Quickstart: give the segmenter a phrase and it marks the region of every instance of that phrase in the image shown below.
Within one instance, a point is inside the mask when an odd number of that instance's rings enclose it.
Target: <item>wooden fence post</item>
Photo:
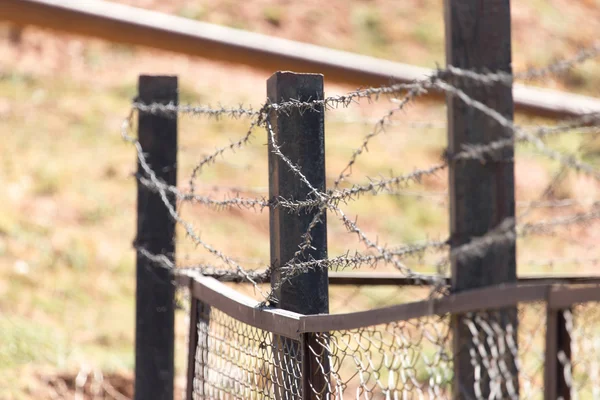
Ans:
[[[135,400],[157,399],[172,400],[174,395],[174,288],[172,272],[165,268],[158,267],[138,250],[137,257],[135,372]],[[157,177],[169,185],[176,185],[177,169],[177,113],[155,114],[140,111],[138,119],[138,134],[140,144],[146,157],[146,161],[155,172]],[[175,252],[175,223],[159,194],[149,190],[138,181],[137,226],[136,247],[145,249],[152,254],[163,254],[173,261]],[[139,76],[139,101],[146,104],[157,103],[166,104],[171,103],[178,104],[177,76]],[[175,197],[170,193],[168,196],[171,206],[175,208]],[[138,173],[142,176],[146,175],[138,161]]]
[[[303,314],[329,313],[328,290],[328,269],[313,269],[299,275],[281,285],[282,275],[279,267],[293,259],[317,210],[295,214],[283,208],[270,208],[270,239],[272,274],[271,283],[274,288],[278,307]],[[291,109],[285,112],[272,111],[269,117],[276,143],[283,154],[297,166],[313,187],[324,193],[326,184],[325,170],[324,117],[324,106],[315,104],[314,109],[302,112],[298,109]],[[319,74],[298,74],[290,72],[277,72],[267,80],[268,99],[272,103],[280,103],[292,100],[305,101],[323,99],[323,76]],[[311,191],[307,186],[274,151],[273,144],[269,133],[269,186],[271,199],[279,198],[303,200],[311,197]],[[309,354],[308,346],[320,347],[315,341],[315,336],[309,335],[303,339],[304,364],[303,382],[295,383],[303,386],[304,398],[312,398],[312,390],[308,386],[309,381],[315,391],[325,390],[327,377],[322,371],[328,372],[328,358],[325,354],[318,358]],[[312,248],[306,251],[300,261],[327,259],[327,240],[326,213],[321,216],[321,222],[314,227],[310,233],[312,238]],[[283,340],[282,346],[291,346]]]
[[[461,151],[462,146],[468,144],[484,144],[510,137],[511,133],[480,111],[468,106],[461,99],[447,94],[448,123],[448,148],[450,157],[449,180],[451,243],[452,250],[465,244],[473,238],[482,236],[496,228],[504,221],[515,216],[513,145],[498,152],[501,160],[491,160],[484,163],[478,160],[452,160],[451,156]],[[511,32],[509,0],[445,0],[444,5],[447,65],[482,72],[486,71],[511,73]],[[486,249],[483,257],[451,257],[451,283],[453,292],[516,281],[516,246],[514,242],[503,241],[495,243]],[[455,358],[454,363],[454,398],[488,398],[490,389],[485,367],[480,364],[482,376],[477,376],[468,350],[472,343],[472,335],[467,328],[464,315],[454,315],[452,319]],[[512,87],[501,83],[486,84],[450,77],[449,82],[472,98],[495,110],[508,119],[513,119],[513,106]],[[507,350],[503,361],[511,373],[509,379],[503,373],[502,398],[518,398],[518,377],[517,368],[511,352]],[[498,314],[498,323],[504,331],[510,324],[515,332],[514,343],[516,343],[517,321],[516,307],[501,310]],[[497,340],[507,340],[498,335]]]
[[[565,316],[565,312],[570,312],[570,309],[552,309],[548,304],[546,314],[547,322],[544,373],[544,400],[554,400],[558,399],[567,400],[571,400],[571,389],[565,375],[565,361],[570,367],[571,359],[571,339]],[[565,357],[561,363],[559,356]]]
[[[193,294],[193,280],[190,286],[191,301],[190,302],[190,322],[188,340],[188,355],[187,378],[186,395],[185,400],[193,400],[194,390],[194,382],[196,374],[196,355],[199,338],[198,329],[199,311],[199,300],[196,299]]]

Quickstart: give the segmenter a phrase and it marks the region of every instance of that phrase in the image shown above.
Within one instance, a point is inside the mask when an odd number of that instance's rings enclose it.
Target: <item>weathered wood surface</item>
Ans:
[[[500,150],[484,163],[479,160],[450,160],[449,189],[451,249],[455,250],[473,239],[497,230],[515,217],[514,145]],[[511,28],[509,0],[445,0],[446,54],[447,64],[463,69],[511,73]],[[516,245],[514,241],[504,240],[495,242],[485,249],[482,256],[451,256],[451,290],[456,293],[471,289],[516,282]],[[456,314],[452,316],[454,363],[454,399],[487,398],[493,389],[492,378],[480,359],[480,377],[473,363],[474,335],[466,324],[471,321],[467,315]],[[450,156],[461,151],[463,145],[488,143],[512,136],[511,132],[480,111],[472,108],[458,98],[447,94],[448,123],[448,152]],[[511,88],[503,84],[479,85],[469,79],[451,78],[452,84],[474,99],[497,111],[508,119],[513,119],[514,106]],[[505,363],[509,374],[503,374],[502,390],[503,398],[518,398],[518,384],[517,366],[510,350],[498,355],[499,363]],[[516,308],[510,308],[488,315],[489,323],[496,323],[501,330],[513,329],[515,333],[518,325]],[[494,337],[496,349],[487,349],[493,354],[501,348],[510,348],[504,336]],[[514,224],[507,232],[514,231]]]
[[[174,364],[174,299],[175,287],[171,270],[157,266],[138,251],[136,267],[135,392],[135,400],[149,399],[166,400],[173,400]],[[177,115],[158,115],[140,111],[138,115],[138,135],[140,144],[146,156],[146,161],[155,172],[157,177],[169,185],[175,186],[177,177]],[[135,243],[138,248],[143,248],[152,254],[163,254],[173,261],[175,253],[175,223],[159,194],[148,189],[138,181],[137,220],[137,235]],[[139,76],[139,100],[144,103],[177,104],[178,98],[177,78],[170,76]],[[170,205],[175,208],[175,197],[169,193]],[[144,171],[138,162],[138,173],[144,176]]]
[[[294,258],[304,240],[304,235],[309,232],[312,245],[298,257],[297,261],[320,260],[327,259],[327,234],[326,211],[320,217],[320,221],[309,230],[310,225],[319,211],[292,213],[282,207],[270,208],[270,239],[272,275],[271,280],[277,307],[302,314],[321,314],[329,312],[328,282],[328,270],[316,268],[299,274],[288,280],[280,268]],[[299,200],[316,198],[312,190],[275,151],[277,147],[299,170],[313,188],[320,192],[325,192],[326,181],[325,162],[324,106],[317,106],[304,112],[297,109],[285,112],[271,111],[270,126],[267,130],[269,137],[269,197],[273,199],[280,198]],[[292,100],[307,101],[323,98],[323,76],[319,74],[299,74],[291,72],[276,72],[267,82],[268,100],[274,104]],[[312,334],[306,334],[301,343],[289,343],[284,339],[280,345],[289,348],[300,345],[304,360],[301,386],[306,399],[314,398],[311,387],[327,391],[328,358],[326,354],[316,356],[309,351],[310,344],[315,349],[321,348]],[[276,356],[276,362],[285,362],[285,356],[289,351],[281,350],[282,357]]]

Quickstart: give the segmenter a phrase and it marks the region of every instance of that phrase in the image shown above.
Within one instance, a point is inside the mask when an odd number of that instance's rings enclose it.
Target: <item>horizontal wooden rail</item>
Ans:
[[[369,326],[436,315],[498,309],[524,303],[543,301],[547,302],[551,308],[560,309],[580,302],[600,302],[600,288],[597,283],[594,287],[574,287],[552,284],[509,284],[467,291],[437,299],[428,300],[357,312],[337,314],[303,315],[278,309],[260,308],[258,302],[243,295],[215,279],[197,275],[178,275],[176,281],[177,285],[190,287],[194,297],[236,319],[251,326],[295,339],[299,338],[301,333],[356,329]]]
[[[179,17],[99,0],[0,0],[0,19],[19,25],[31,25],[118,42],[151,47],[215,60],[248,65],[271,73],[278,70],[292,70],[298,72],[317,72],[325,75],[326,82],[346,83],[358,87],[383,85],[392,82],[410,82],[430,75],[432,70],[351,53],[191,20]],[[554,117],[569,117],[591,112],[600,112],[600,99],[515,84],[513,89],[515,106],[518,110],[534,115]]]

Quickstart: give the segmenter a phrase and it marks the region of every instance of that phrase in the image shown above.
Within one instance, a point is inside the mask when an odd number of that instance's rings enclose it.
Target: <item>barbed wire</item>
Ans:
[[[597,43],[589,47],[581,49],[573,56],[550,64],[543,68],[530,68],[527,70],[516,74],[515,78],[526,81],[533,80],[559,74],[568,71],[585,62],[600,57],[600,44]]]
[[[141,145],[137,139],[129,135],[129,127],[132,125],[133,109],[129,117],[128,121],[123,124],[121,133],[124,140],[133,144],[137,152],[138,163],[150,180],[155,183],[155,188],[167,210],[175,222],[179,224],[185,229],[186,233],[196,244],[201,246],[214,256],[221,260],[226,264],[232,266],[237,272],[243,276],[250,282],[254,283],[251,276],[245,271],[245,269],[231,258],[201,239],[194,229],[192,225],[183,219],[172,205],[168,197],[167,191],[164,186],[166,184],[160,180],[152,169],[148,164]]]
[[[566,72],[587,61],[596,58],[600,56],[600,43],[586,48],[582,49],[573,56],[550,64],[541,68],[529,68],[528,70],[513,74],[501,71],[497,72],[483,71],[485,70],[477,71],[463,69],[453,66],[449,66],[444,70],[439,70],[438,74],[443,80],[449,77],[466,78],[473,82],[485,85],[489,85],[499,83],[504,85],[511,86],[515,80],[530,81]]]
[[[587,163],[577,160],[574,155],[565,155],[546,146],[543,141],[534,135],[523,130],[497,111],[487,106],[481,102],[468,96],[465,92],[443,81],[439,81],[435,84],[443,91],[457,97],[467,105],[480,111],[495,121],[501,126],[507,130],[507,138],[498,140],[487,144],[479,145],[476,144],[465,146],[463,151],[455,155],[449,155],[449,158],[457,160],[463,159],[477,159],[481,161],[485,161],[485,155],[491,155],[492,159],[496,159],[495,152],[512,145],[515,140],[524,141],[534,145],[536,149],[540,154],[560,163],[563,166],[587,174],[600,181],[600,171]]]
[[[184,267],[181,271],[192,271],[230,282],[250,282],[256,286],[267,281],[273,268],[278,268],[283,278],[267,292],[260,292],[266,301],[273,301],[276,290],[299,274],[314,269],[342,270],[376,266],[381,263],[393,266],[401,275],[422,280],[436,286],[446,282],[446,272],[440,268],[451,260],[485,256],[493,247],[511,244],[521,237],[550,234],[564,227],[592,224],[600,217],[599,200],[592,198],[584,200],[578,198],[552,199],[552,188],[559,183],[566,171],[575,171],[600,181],[600,171],[594,165],[580,159],[576,153],[564,153],[551,147],[547,142],[551,137],[568,133],[597,135],[600,131],[600,113],[593,113],[547,126],[520,126],[494,109],[469,95],[456,84],[463,78],[474,84],[486,86],[501,84],[511,85],[515,79],[531,80],[561,73],[600,55],[600,46],[594,46],[575,55],[540,69],[531,69],[514,75],[501,72],[483,72],[463,70],[451,66],[443,70],[439,69],[430,76],[408,84],[398,84],[358,90],[347,94],[306,101],[267,102],[259,108],[245,107],[216,107],[167,104],[143,104],[136,100],[122,127],[122,137],[135,146],[140,169],[136,176],[140,184],[160,196],[173,220],[181,226],[192,241],[217,259],[223,266],[204,264]],[[508,218],[482,236],[472,238],[460,246],[453,245],[452,238],[403,244],[395,247],[382,245],[372,238],[359,226],[356,218],[349,217],[341,208],[365,195],[388,194],[443,199],[448,193],[418,193],[405,190],[410,184],[419,184],[427,177],[433,177],[457,162],[473,160],[483,163],[512,162],[502,156],[503,150],[517,144],[531,145],[540,156],[558,163],[561,169],[539,199],[517,202],[515,206],[526,209],[518,218],[529,214],[534,209],[544,209],[547,214],[561,210],[587,206],[590,210],[519,224]],[[431,91],[439,91],[456,98],[472,110],[483,114],[505,130],[505,136],[489,142],[462,146],[455,154],[443,153],[438,163],[398,175],[375,178],[367,178],[367,182],[351,184],[348,180],[359,157],[368,152],[371,141],[386,131],[386,127],[395,122],[391,119],[422,95]],[[370,102],[379,100],[384,95],[395,105],[380,118],[372,120],[373,128],[364,136],[360,145],[351,154],[348,161],[333,180],[333,189],[319,191],[307,178],[300,167],[285,155],[276,139],[269,117],[274,113],[279,114],[318,112],[348,107],[365,99]],[[260,270],[245,268],[237,261],[203,240],[191,224],[185,220],[171,204],[169,197],[174,197],[177,202],[188,202],[220,210],[235,208],[258,211],[279,208],[295,214],[311,213],[313,217],[303,235],[293,258],[277,266],[265,264]],[[193,166],[187,192],[161,181],[148,164],[140,144],[130,133],[134,111],[162,115],[186,114],[211,118],[245,118],[250,120],[249,127],[243,136],[203,157]],[[220,199],[198,194],[195,182],[203,169],[225,155],[249,145],[258,127],[264,128],[269,138],[271,152],[286,165],[298,181],[309,189],[309,195],[303,199],[231,196]],[[347,233],[354,234],[366,252],[350,252],[323,260],[312,259],[306,252],[312,248],[312,231],[322,222],[327,211],[338,218]],[[447,252],[439,263],[437,275],[419,273],[405,263],[406,259]],[[166,268],[179,268],[165,256],[148,254],[145,249],[137,249],[141,254]]]
[[[440,297],[453,292],[446,266],[488,259],[514,249],[517,243],[527,245],[549,236],[562,242],[584,235],[600,221],[600,199],[596,195],[600,172],[594,160],[586,155],[594,152],[594,142],[600,130],[600,112],[547,125],[522,126],[470,94],[469,84],[487,87],[512,83],[516,77],[534,79],[562,72],[594,56],[597,49],[556,64],[519,75],[465,71],[450,67],[411,84],[392,85],[314,100],[267,103],[258,108],[230,107],[147,107],[137,104],[123,126],[122,136],[135,147],[139,165],[136,178],[142,187],[159,195],[173,220],[186,232],[186,241],[209,254],[205,257],[175,260],[175,254],[154,254],[136,242],[138,255],[149,259],[156,268],[167,268],[177,274],[210,276],[222,282],[249,283],[260,297],[260,306],[276,305],[278,290],[302,274],[317,270],[343,271],[367,268],[392,268],[398,275],[424,285],[417,296]],[[543,302],[499,310],[488,310],[461,314],[455,321],[465,327],[453,326],[449,315],[416,318],[346,331],[332,331],[315,334],[306,342],[309,352],[300,359],[294,339],[276,343],[278,335],[256,329],[220,311],[216,305],[205,311],[197,325],[196,374],[212,373],[202,376],[202,393],[232,393],[230,387],[242,397],[276,390],[300,387],[293,385],[286,388],[280,376],[300,377],[302,360],[315,359],[324,381],[301,386],[317,395],[350,392],[359,387],[366,396],[380,395],[446,397],[450,396],[452,364],[462,357],[473,366],[473,381],[478,391],[502,398],[535,397],[543,380],[545,319],[548,305]],[[425,233],[422,240],[408,240],[390,245],[375,236],[379,226],[349,213],[350,205],[366,196],[393,195],[411,196],[410,205],[425,198],[455,208],[446,188],[438,186],[433,179],[459,165],[494,169],[521,157],[531,157],[552,171],[540,194],[504,205],[519,213],[490,227],[483,234],[469,237],[462,231],[450,235]],[[451,153],[439,146],[439,159],[386,174],[362,174],[361,168],[374,141],[382,139],[393,119],[426,92],[438,91],[465,105],[469,113],[482,115],[505,134],[499,138],[462,146]],[[340,171],[328,174],[329,190],[316,185],[300,162],[284,151],[289,143],[280,143],[271,122],[274,115],[320,112],[353,105],[364,99],[375,101],[382,96],[390,97],[391,107],[381,118],[374,119],[355,149],[348,151],[348,162],[334,160]],[[201,157],[193,166],[188,186],[182,188],[167,184],[152,170],[139,142],[131,135],[133,112],[154,113],[185,113],[213,118],[246,118],[250,126],[240,138]],[[205,238],[181,213],[184,202],[218,211],[241,209],[244,213],[232,212],[228,215],[246,217],[246,212],[267,210],[306,216],[306,229],[294,243],[292,259],[264,262],[234,257]],[[259,130],[266,133],[271,154],[305,195],[297,198],[267,196],[268,188],[227,187],[222,198],[195,184],[202,172],[220,158],[230,156],[239,149],[248,147]],[[342,225],[333,233],[350,235],[357,250],[336,237],[335,253],[321,260],[311,256],[316,246],[313,242],[316,228],[326,222]],[[590,252],[571,258],[571,253],[557,251],[561,259],[534,259],[538,266],[596,265],[600,258]],[[576,364],[559,352],[558,357],[571,388],[586,383],[570,372]],[[570,318],[566,324],[576,349],[581,345],[589,346],[587,335]],[[585,177],[586,190],[564,193],[561,185],[575,174]],[[561,146],[562,135],[572,134],[580,147]],[[464,349],[458,350],[451,340],[464,334]],[[292,370],[281,360],[280,354],[287,354]],[[530,151],[521,153],[511,151],[518,145]],[[390,218],[387,209],[381,209],[381,216]],[[422,190],[413,190],[412,185],[423,185]],[[247,385],[247,375],[257,381]],[[579,249],[589,243],[573,243]],[[366,307],[373,307],[373,302],[363,301]],[[499,181],[495,191],[504,191]],[[327,355],[330,365],[321,362]]]
[[[211,118],[218,119],[226,117],[235,119],[245,117],[254,117],[260,115],[261,110],[256,111],[251,108],[245,108],[242,104],[235,108],[229,108],[221,106],[213,107],[209,105],[201,106],[196,106],[187,104],[181,105],[177,105],[172,102],[165,104],[160,103],[146,104],[142,103],[136,98],[131,106],[138,111],[154,115],[171,116],[178,114],[183,114],[197,116],[205,116]]]
[[[373,130],[369,134],[365,136],[363,142],[359,148],[354,151],[347,165],[343,168],[335,182],[334,181],[335,188],[338,188],[340,182],[350,175],[347,171],[350,171],[356,160],[364,151],[368,151],[368,144],[370,140],[385,131],[385,126],[391,119],[394,114],[404,109],[406,105],[419,96],[427,93],[427,89],[431,87],[437,79],[436,75],[433,76],[412,88],[408,92],[403,99],[397,101],[398,106],[390,110],[381,118],[376,122]]]
[[[194,166],[190,177],[189,184],[190,192],[194,193],[195,189],[194,182],[198,174],[199,174],[203,167],[216,161],[217,157],[222,156],[227,151],[232,151],[235,149],[240,149],[250,142],[255,127],[259,125],[264,117],[261,111],[254,119],[253,119],[245,135],[236,141],[227,146],[218,148],[212,153],[204,158]]]

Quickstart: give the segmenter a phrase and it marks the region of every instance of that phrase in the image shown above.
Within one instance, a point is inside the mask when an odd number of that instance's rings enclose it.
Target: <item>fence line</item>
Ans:
[[[441,247],[444,241],[436,241],[424,246],[419,244],[400,247],[398,251],[391,251],[377,244],[366,236],[357,224],[344,214],[338,205],[355,199],[364,194],[391,193],[411,182],[418,182],[426,176],[434,175],[447,167],[448,160],[431,167],[388,178],[372,179],[366,184],[355,184],[349,187],[320,192],[315,189],[313,198],[301,201],[282,198],[269,200],[262,198],[233,198],[218,200],[194,194],[194,179],[201,169],[229,150],[240,148],[252,138],[254,128],[261,125],[268,126],[266,119],[267,112],[285,113],[295,108],[305,113],[319,104],[329,109],[338,106],[347,107],[357,99],[366,98],[373,102],[382,94],[397,94],[401,91],[407,91],[410,98],[417,92],[426,88],[444,91],[456,96],[502,125],[521,141],[536,146],[541,155],[557,161],[566,168],[576,170],[597,179],[600,175],[596,168],[569,155],[562,154],[551,149],[540,140],[549,134],[567,133],[579,127],[595,128],[600,119],[595,113],[552,126],[541,126],[525,131],[480,102],[467,97],[465,93],[437,79],[447,73],[440,70],[436,76],[408,85],[396,85],[353,92],[345,96],[333,96],[325,99],[306,102],[291,101],[280,104],[264,104],[257,113],[250,108],[220,108],[165,105],[156,104],[144,108],[145,112],[158,113],[178,112],[213,117],[252,117],[251,128],[240,140],[205,157],[194,168],[187,194],[175,187],[167,185],[154,177],[150,167],[144,170],[146,177],[138,175],[141,182],[156,193],[163,194],[172,193],[181,201],[188,201],[221,209],[228,207],[238,207],[248,209],[262,209],[268,207],[282,207],[296,213],[318,209],[334,211],[349,231],[357,233],[358,237],[370,248],[377,250],[381,256],[359,255],[347,258],[341,257],[330,263],[312,261],[298,265],[304,272],[306,267],[317,268],[328,266],[342,268],[345,261],[347,267],[361,265],[365,262],[386,261],[394,263],[399,270],[405,272],[407,276],[420,277],[418,273],[406,269],[397,259]],[[550,221],[545,221],[539,224],[529,223],[518,228],[520,236],[548,232],[552,226],[564,226],[597,219],[598,214],[594,203],[589,211]],[[510,144],[510,139],[501,139],[485,145],[468,145],[455,155],[446,154],[446,160],[459,159],[493,160],[496,152]],[[194,240],[227,264],[235,267],[242,276],[247,273],[243,267],[196,236],[192,225],[181,219],[182,225]],[[353,154],[351,159],[338,177],[338,187],[341,182],[340,177],[345,175],[373,136],[373,131],[366,135],[363,144]],[[496,232],[492,241],[486,238],[477,241],[488,243],[488,247],[500,240],[514,240],[507,235],[500,235]],[[494,74],[477,74],[483,78],[475,81],[479,84],[495,83]],[[135,140],[127,133],[131,127],[131,116],[123,124],[123,136],[129,140]],[[298,177],[299,169],[288,159],[287,164]],[[381,118],[376,125],[382,129],[387,118]],[[303,242],[303,248],[310,247],[310,240]],[[138,111],[142,106],[136,102],[133,109]],[[294,270],[294,262],[285,267],[290,270]],[[138,157],[143,160],[144,156],[139,148]],[[459,251],[469,253],[471,246]]]
[[[313,333],[360,328],[384,323],[404,321],[420,317],[498,309],[522,303],[546,302],[551,309],[562,309],[579,303],[600,302],[600,293],[596,287],[558,284],[544,284],[534,285],[523,283],[484,288],[427,300],[373,310],[341,314],[305,315],[275,308],[262,308],[259,302],[242,295],[218,280],[194,271],[183,271],[176,275],[177,286],[190,288],[191,292],[195,298],[221,310],[236,319],[260,329],[287,335],[291,338],[298,338],[301,333],[313,332]],[[264,316],[256,316],[263,312]]]
[[[341,398],[351,385],[370,399],[378,393],[448,397],[451,389],[458,398],[517,397],[530,392],[545,379],[548,390],[565,391],[552,385],[557,375],[571,369],[577,343],[564,339],[573,303],[596,302],[597,289],[571,288],[566,292],[541,280],[521,280],[520,284],[455,293],[457,285],[447,277],[448,264],[476,265],[500,248],[513,248],[518,238],[554,234],[570,227],[584,227],[600,219],[600,203],[593,198],[552,198],[552,192],[570,170],[594,182],[600,179],[600,172],[594,163],[579,158],[577,152],[566,153],[553,148],[548,139],[579,130],[594,139],[600,120],[594,113],[548,126],[516,126],[510,113],[502,114],[477,95],[498,87],[511,88],[506,74],[447,69],[412,83],[365,89],[338,96],[273,100],[259,107],[217,107],[135,102],[122,128],[122,136],[135,147],[139,165],[136,177],[140,188],[164,205],[161,214],[183,228],[190,241],[218,261],[196,265],[177,265],[174,252],[152,250],[140,242],[137,246],[139,260],[171,273],[182,286],[190,286],[192,292],[191,339],[188,395],[293,398]],[[383,245],[343,208],[363,196],[403,193],[407,187],[466,163],[490,172],[490,167],[514,164],[514,143],[527,145],[535,156],[558,165],[558,172],[537,199],[516,203],[511,195],[504,201],[509,208],[520,204],[519,224],[512,213],[500,216],[495,224],[458,241],[455,235],[393,245]],[[438,163],[399,174],[357,180],[352,178],[373,141],[384,134],[393,116],[428,92],[439,91],[496,129],[497,135],[484,141],[465,140],[453,151],[445,150]],[[160,178],[165,168],[151,161],[144,146],[131,133],[134,113],[166,120],[180,114],[218,118],[248,119],[249,127],[241,137],[203,157],[193,166],[186,190]],[[326,310],[291,313],[273,308],[294,302],[302,306],[317,286],[312,284],[300,290],[297,281],[311,273],[322,276],[325,272],[383,265],[393,266],[398,278],[427,292],[428,301],[352,314],[308,315]],[[183,203],[197,204],[216,210],[270,210],[272,246],[285,246],[285,255],[272,254],[271,261],[256,269],[211,244],[177,209]],[[265,129],[269,144],[270,179],[286,177],[283,181],[271,181],[270,196],[215,198],[198,193],[196,181],[207,166],[250,143],[259,128]],[[351,106],[364,99],[373,102],[389,96],[394,106],[379,119],[336,174],[332,175],[332,188],[324,189],[324,160],[310,162],[308,156],[324,155],[323,146],[311,145],[310,132],[322,133],[325,110]],[[327,216],[338,220],[346,232],[354,234],[363,249],[328,258],[323,238],[315,240],[317,229],[324,230]],[[525,357],[523,351],[540,343],[523,344],[523,331],[536,330],[546,329],[546,353],[539,359],[550,359],[546,378],[520,364]],[[249,282],[262,299],[252,302],[218,282]],[[423,273],[406,262],[411,259],[438,256],[437,262],[427,264],[438,272]],[[284,216],[286,229],[293,225],[294,235],[285,239],[273,229],[274,215]],[[427,385],[416,375],[417,358],[429,376]],[[570,284],[597,284],[597,280],[568,278]],[[278,195],[276,183],[289,185],[290,193]],[[296,288],[290,300],[279,294],[286,288]],[[285,93],[307,88],[288,83]],[[322,168],[322,177],[311,176],[311,168]],[[467,208],[466,220],[480,217]],[[434,359],[410,356],[415,350]],[[372,344],[381,352],[376,356],[368,350]],[[476,189],[482,179],[468,183]],[[512,191],[512,173],[506,176]],[[452,377],[448,369],[461,372]],[[295,79],[303,75],[285,73]],[[290,136],[282,139],[280,129]],[[413,342],[413,332],[421,332]],[[348,376],[361,376],[359,382]],[[381,382],[384,373],[389,382]]]
[[[418,394],[427,398],[450,398],[448,384],[450,377],[446,372],[456,360],[457,355],[451,356],[448,344],[447,316],[463,312],[467,317],[466,323],[472,335],[472,344],[461,350],[469,352],[479,367],[487,370],[488,376],[475,377],[477,385],[485,384],[489,376],[492,387],[510,379],[499,365],[504,333],[499,327],[495,310],[511,306],[520,306],[522,323],[519,344],[508,342],[510,350],[519,361],[520,383],[520,398],[538,398],[537,381],[554,370],[553,380],[544,386],[549,389],[563,376],[569,392],[587,394],[586,385],[596,387],[598,381],[581,378],[582,367],[596,363],[600,354],[597,347],[583,359],[581,352],[589,343],[591,333],[582,323],[574,324],[576,314],[579,319],[590,317],[590,312],[600,301],[598,288],[557,285],[508,285],[487,288],[425,301],[347,314],[307,316],[271,308],[261,308],[258,302],[243,296],[214,279],[192,273],[176,275],[178,285],[191,288],[192,300],[212,309],[210,325],[198,324],[197,337],[208,334],[209,340],[202,347],[203,361],[194,360],[194,388],[203,396],[215,396],[219,393],[247,398],[261,398],[253,390],[259,390],[264,398],[283,391],[294,398],[303,394],[289,392],[290,387],[281,381],[277,371],[296,364],[300,369],[305,358],[293,358],[281,363],[269,364],[268,351],[276,346],[264,332],[272,332],[301,343],[305,332],[314,332],[318,339],[309,349],[310,357],[320,357],[326,352],[332,366],[327,392],[337,399],[356,386],[367,398],[379,398],[391,392],[411,396]],[[542,347],[536,339],[543,335],[545,326],[549,328],[564,326],[578,359],[563,354],[555,345]],[[526,314],[543,315],[544,306],[548,312],[557,312],[566,321],[566,325],[557,325],[549,319],[539,318],[532,325]],[[316,384],[310,383],[301,390],[307,390],[316,398],[327,398]],[[425,378],[414,371],[418,359],[428,366]],[[407,375],[397,381],[380,379],[383,374],[396,375],[400,370]],[[253,385],[264,379],[271,380],[274,387]],[[546,342],[560,339],[547,331]],[[363,376],[358,382],[352,377]]]

